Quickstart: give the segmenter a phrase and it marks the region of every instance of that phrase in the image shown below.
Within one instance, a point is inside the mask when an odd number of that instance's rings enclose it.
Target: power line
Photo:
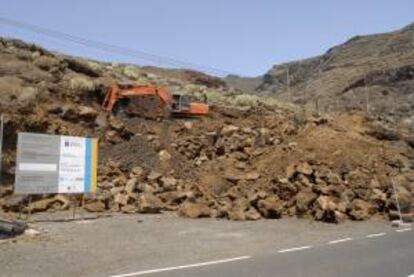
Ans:
[[[31,32],[44,35],[49,37],[82,45],[87,47],[131,57],[154,62],[159,65],[167,65],[180,68],[189,68],[217,75],[227,75],[232,73],[224,70],[192,63],[172,58],[161,56],[146,52],[102,42],[92,40],[50,29],[29,24],[15,20],[2,17],[0,17],[0,24],[8,25],[17,28]]]

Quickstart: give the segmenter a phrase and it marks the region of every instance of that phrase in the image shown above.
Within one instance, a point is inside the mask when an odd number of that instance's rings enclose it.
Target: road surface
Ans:
[[[357,276],[370,277],[387,276],[392,277],[403,276],[401,277],[414,276],[414,232],[408,228],[397,232],[385,233],[385,232],[369,234],[360,238],[352,238],[348,237],[330,241],[323,245],[307,245],[278,250],[273,254],[255,257],[243,256],[220,260],[201,263],[126,273],[112,276],[116,277],[141,276],[164,277],[184,277],[188,276],[207,277],[213,276],[240,277],[262,277],[289,276],[326,277],[331,276],[342,277]]]
[[[401,276],[406,277],[414,273],[414,232],[410,229],[397,232],[388,221],[374,220],[359,222],[347,222],[337,225],[292,218],[239,222],[206,218],[194,220],[178,217],[174,214],[150,215],[116,215],[93,220],[61,221],[72,214],[35,214],[29,227],[41,233],[33,236],[26,235],[13,239],[0,239],[0,276],[14,277],[25,276],[85,276],[89,277],[102,276],[145,276],[150,277],[173,276],[290,276]],[[85,214],[86,218],[97,215]]]

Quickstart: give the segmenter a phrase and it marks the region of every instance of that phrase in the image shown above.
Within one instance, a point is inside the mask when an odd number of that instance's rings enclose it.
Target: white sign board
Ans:
[[[78,137],[50,135],[30,133],[19,133],[18,137],[15,188],[15,193],[35,194],[38,193],[85,193],[96,192],[97,162],[97,139]]]

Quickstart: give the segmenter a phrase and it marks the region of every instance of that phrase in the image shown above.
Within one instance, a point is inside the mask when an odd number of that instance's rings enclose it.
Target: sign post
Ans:
[[[97,181],[97,166],[98,140],[94,138],[90,138],[67,136],[51,135],[31,133],[18,133],[15,186],[14,191],[17,194],[48,194],[61,193],[70,194],[77,193],[81,194],[88,193],[96,193]],[[76,204],[72,215],[75,214]],[[31,212],[29,206],[29,216]]]
[[[4,116],[5,115],[1,114],[0,119],[1,123],[0,121],[0,184],[1,186],[2,178],[2,164],[3,162],[2,157],[3,141],[4,123]]]

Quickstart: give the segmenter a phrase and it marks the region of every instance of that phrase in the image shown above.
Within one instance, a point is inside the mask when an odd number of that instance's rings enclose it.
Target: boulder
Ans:
[[[136,187],[138,180],[137,178],[133,178],[129,179],[126,183],[125,188],[125,192],[129,195],[133,194],[135,192],[136,188]]]
[[[209,207],[206,203],[202,203],[184,202],[186,203],[182,204],[178,212],[180,214],[179,215],[192,218],[206,217],[210,216],[211,211]]]
[[[369,218],[375,211],[374,207],[369,202],[359,199],[355,199],[351,204],[351,209],[349,213],[352,219],[357,220],[365,220]]]
[[[170,160],[172,156],[171,155],[168,151],[164,150],[161,150],[158,155],[159,155],[160,162],[161,161],[165,161],[163,162]]]
[[[164,206],[163,202],[156,196],[150,193],[144,193],[140,195],[139,196],[138,201],[139,211],[142,213],[159,213],[162,209]]]
[[[37,201],[33,202],[31,202],[29,206],[24,210],[29,211],[29,210],[32,212],[42,212],[47,210],[51,207],[52,207],[56,200],[55,198],[44,198],[46,199],[41,199]]]
[[[153,181],[154,181],[160,178],[162,175],[156,171],[152,170],[148,176],[147,177],[148,180]]]
[[[91,212],[104,212],[106,208],[104,203],[101,201],[97,199],[94,200],[86,203],[85,202],[84,208],[86,211]]]
[[[135,176],[136,177],[142,176],[144,172],[144,169],[143,168],[139,166],[136,166],[132,168],[131,171],[131,175]]]
[[[268,218],[280,218],[283,210],[283,202],[276,196],[269,196],[266,198],[258,201],[257,203],[257,207],[263,217]]]
[[[130,196],[124,193],[119,193],[115,195],[114,196],[114,202],[122,206],[124,206],[128,204],[128,201],[130,197],[128,197]]]
[[[301,214],[306,212],[312,209],[312,205],[315,200],[316,200],[317,196],[318,195],[310,191],[301,191],[303,192],[299,192],[295,197],[296,201],[296,211]]]
[[[127,204],[126,206],[122,206],[121,209],[122,212],[125,213],[129,214],[133,213],[137,213],[138,212],[138,208],[136,206],[131,204]]]
[[[87,106],[78,106],[78,115],[83,118],[86,119],[92,120],[96,118],[98,114],[98,113],[94,108]]]
[[[308,176],[312,174],[313,172],[313,170],[311,166],[306,162],[302,162],[300,163],[296,166],[296,170],[297,172]]]
[[[260,214],[254,207],[250,207],[248,211],[245,212],[246,221],[247,220],[257,220],[261,218],[261,216]]]
[[[224,126],[221,130],[221,132],[220,132],[222,136],[229,137],[235,133],[235,132],[239,131],[240,128],[236,126],[232,125],[226,125],[228,126]]]
[[[171,190],[175,188],[177,184],[177,180],[173,177],[162,177],[160,180],[161,183],[164,190]]]

